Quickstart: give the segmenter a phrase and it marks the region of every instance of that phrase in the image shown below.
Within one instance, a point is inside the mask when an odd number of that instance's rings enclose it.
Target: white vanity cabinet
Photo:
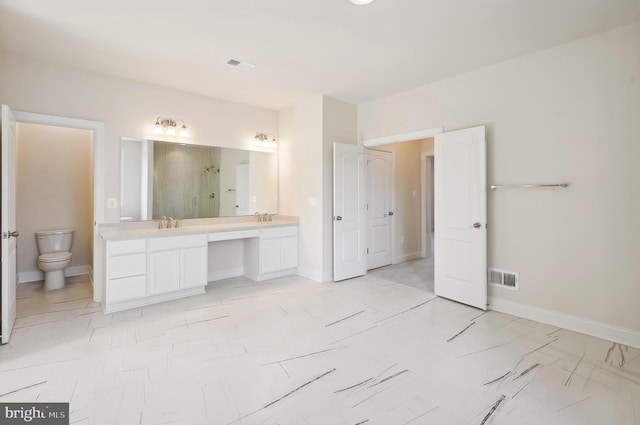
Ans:
[[[298,226],[284,226],[282,227],[266,228],[261,230],[260,237],[249,241],[245,253],[246,275],[252,279],[259,281],[287,275],[295,274],[298,264]]]
[[[207,283],[207,234],[196,235],[174,236],[153,238],[149,239],[149,294],[157,294],[195,287],[204,287]]]
[[[106,252],[108,260],[106,270],[107,277],[106,294],[106,304],[126,301],[146,296],[146,239],[138,239],[136,240],[107,241],[106,248]]]
[[[104,241],[105,286],[102,299],[105,311],[109,313],[203,293],[207,284],[208,268],[221,265],[215,262],[225,260],[215,257],[209,258],[209,244],[235,240],[242,241],[237,244],[239,259],[243,265],[235,276],[243,275],[256,281],[263,281],[272,278],[295,274],[298,266],[298,223],[249,223],[233,224],[226,226],[208,226],[174,229],[113,230],[100,233]]]
[[[105,312],[109,313],[203,293],[207,282],[207,234],[202,234],[163,236],[125,240],[105,240],[106,282],[104,304]]]

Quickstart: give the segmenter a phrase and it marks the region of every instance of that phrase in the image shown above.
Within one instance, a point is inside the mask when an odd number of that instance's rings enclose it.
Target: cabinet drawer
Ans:
[[[107,300],[108,303],[122,301],[142,297],[146,295],[146,278],[145,274],[140,276],[127,277],[119,279],[112,279],[108,281]]]
[[[150,238],[149,241],[149,251],[158,251],[174,249],[198,247],[207,245],[207,234],[198,234],[196,235],[190,235],[174,236]]]
[[[298,225],[293,225],[291,226],[286,226],[271,228],[262,229],[261,233],[261,237],[266,238],[284,237],[291,236],[298,236]]]
[[[134,240],[112,241],[109,242],[109,255],[119,255],[137,253],[141,253],[146,251],[146,239],[136,239]]]
[[[109,279],[116,279],[124,277],[146,274],[146,256],[145,252],[140,254],[126,255],[111,257],[109,260]]]

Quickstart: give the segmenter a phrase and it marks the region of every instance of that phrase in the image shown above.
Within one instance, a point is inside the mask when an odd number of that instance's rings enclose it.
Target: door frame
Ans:
[[[374,148],[377,146],[407,142],[422,139],[432,138],[436,135],[444,132],[444,127],[434,127],[436,128],[425,129],[412,132],[404,133],[376,138],[365,139],[362,143],[367,148]],[[435,153],[421,152],[421,215],[421,223],[425,226],[425,209],[424,204],[425,198],[424,169],[424,162],[425,156],[434,156]],[[392,205],[393,211],[396,212],[395,195],[395,156],[393,162]],[[395,240],[392,244],[392,264],[396,264],[399,260],[395,255]],[[424,244],[427,236],[421,236],[421,254],[425,256],[425,248]],[[395,239],[396,229],[396,220],[392,220],[392,238]]]
[[[35,113],[20,111],[14,111],[15,118],[17,123],[26,123],[88,130],[92,131],[93,175],[93,255],[92,264],[93,300],[101,303],[103,292],[103,263],[98,260],[102,258],[102,246],[98,232],[98,225],[105,222],[105,126],[103,122]]]
[[[435,153],[423,151],[421,154],[421,221],[423,228],[421,234],[421,254],[423,258],[430,258],[434,256],[434,253],[431,248],[431,245],[433,241],[433,233],[431,230],[431,223],[434,207],[433,202],[431,205],[431,212],[427,207],[427,201],[429,198],[433,199],[434,183],[432,179],[430,187],[427,184],[427,180],[426,163],[435,159]],[[430,243],[427,243],[427,233],[431,234],[431,239]],[[433,164],[432,166],[432,175],[433,173]]]

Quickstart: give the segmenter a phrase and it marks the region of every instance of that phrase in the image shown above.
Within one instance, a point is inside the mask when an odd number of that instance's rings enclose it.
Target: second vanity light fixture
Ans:
[[[254,138],[256,144],[263,147],[276,148],[277,148],[277,145],[275,135],[269,133],[263,132],[256,132],[256,134]]]
[[[180,137],[190,137],[185,123],[182,119],[178,119],[158,117],[154,126],[153,132],[156,134],[164,134],[172,136],[178,135],[177,130],[177,121],[183,122],[179,134]]]

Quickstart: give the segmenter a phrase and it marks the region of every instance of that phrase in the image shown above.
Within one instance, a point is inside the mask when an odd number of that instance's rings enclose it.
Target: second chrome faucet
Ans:
[[[259,223],[264,222],[271,222],[273,217],[275,214],[264,213],[262,214],[258,212],[254,213],[254,215],[258,217],[257,218]]]

